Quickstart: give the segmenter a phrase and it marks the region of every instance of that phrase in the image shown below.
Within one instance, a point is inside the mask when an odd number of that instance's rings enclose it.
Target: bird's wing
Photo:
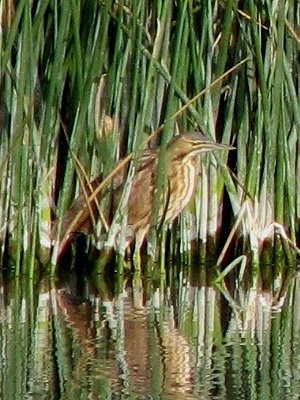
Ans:
[[[149,167],[157,158],[158,153],[156,149],[146,149],[144,150],[143,150],[139,158],[137,163],[135,172],[135,176],[139,174]],[[115,176],[114,175],[112,186],[114,191],[115,190],[124,186],[127,177],[129,166],[128,164],[125,164]],[[122,159],[117,165],[118,166],[121,162],[122,164]]]

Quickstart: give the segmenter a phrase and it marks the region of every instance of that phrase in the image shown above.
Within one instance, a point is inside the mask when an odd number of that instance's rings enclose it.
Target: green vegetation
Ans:
[[[256,272],[260,260],[277,263],[279,269],[283,258],[293,267],[300,213],[298,144],[299,130],[299,35],[295,27],[299,26],[300,6],[298,2],[246,1],[152,1],[105,1],[83,0],[55,1],[3,0],[0,5],[1,31],[1,75],[0,110],[1,120],[0,169],[2,177],[0,184],[0,261],[17,275],[22,271],[31,276],[41,266],[51,261],[53,273],[59,253],[59,240],[52,241],[52,222],[55,217],[59,222],[84,185],[101,173],[107,178],[119,159],[143,148],[150,134],[157,132],[150,141],[152,146],[160,144],[163,148],[175,133],[200,128],[206,136],[236,146],[236,152],[207,157],[203,158],[201,179],[194,203],[184,212],[172,230],[169,247],[169,256],[180,257],[183,262],[190,262],[195,250],[202,260],[215,253],[228,237],[218,264],[226,264],[229,254],[245,254]],[[154,259],[158,251],[164,256],[165,240],[151,234],[146,253]],[[109,244],[114,224],[108,229],[102,221],[102,227],[97,226],[97,233],[106,231]],[[104,199],[100,206],[105,218],[108,208],[108,200]],[[60,222],[54,236],[60,235]],[[165,263],[161,256],[161,269]],[[161,237],[166,237],[164,227]]]

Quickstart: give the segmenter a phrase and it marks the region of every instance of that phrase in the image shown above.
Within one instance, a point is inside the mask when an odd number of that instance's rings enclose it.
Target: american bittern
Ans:
[[[158,223],[166,222],[171,223],[189,203],[195,191],[199,170],[198,155],[204,152],[215,150],[231,150],[232,146],[217,143],[207,139],[199,132],[193,131],[174,137],[167,146],[165,154],[166,176],[166,183],[158,213]],[[114,248],[117,252],[124,255],[127,247],[135,240],[135,254],[139,254],[141,247],[151,228],[153,212],[160,147],[153,149],[147,149],[142,152],[136,167],[129,196],[127,214],[125,238],[123,245],[119,241],[121,227],[115,238]],[[81,194],[75,201],[70,209],[64,217],[62,224],[62,232],[64,236],[60,248],[62,252],[72,233],[80,232],[91,233],[93,229],[92,219],[97,220],[99,216],[99,212],[94,200],[87,207],[87,198],[92,194],[89,188],[85,194]],[[127,167],[124,166],[120,172],[112,179],[112,201],[114,212],[121,197],[126,179]],[[94,191],[101,182],[101,178],[97,178],[89,185]],[[71,224],[79,210],[81,214],[76,223]],[[96,197],[99,201],[103,195],[101,191]]]

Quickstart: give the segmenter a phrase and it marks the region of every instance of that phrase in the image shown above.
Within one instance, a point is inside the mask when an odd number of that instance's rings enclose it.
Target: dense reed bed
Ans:
[[[216,254],[226,244],[217,263],[226,263],[226,255],[243,254],[258,266],[266,240],[271,249],[263,259],[273,263],[273,248],[280,265],[283,256],[292,264],[296,246],[300,205],[298,194],[299,156],[299,85],[298,81],[299,63],[299,4],[295,2],[246,1],[206,2],[182,0],[178,1],[105,1],[83,0],[59,2],[55,1],[3,0],[0,5],[1,29],[1,85],[0,198],[0,215],[1,263],[18,274],[22,270],[32,276],[37,268],[50,262],[54,272],[59,254],[60,222],[54,234],[52,227],[53,220],[60,221],[84,185],[98,175],[109,177],[119,159],[148,146],[161,145],[163,150],[173,134],[200,128],[207,137],[236,146],[236,152],[202,158],[202,173],[194,203],[183,213],[168,235],[165,226],[159,234],[150,236],[145,253],[155,260],[159,252],[162,269],[164,264],[167,240],[168,255],[189,263],[195,251],[202,261],[209,254]],[[105,234],[107,246],[112,245],[115,226],[118,222],[127,197],[125,192],[111,227],[99,222],[93,242]],[[105,218],[109,200],[104,198],[100,206]]]

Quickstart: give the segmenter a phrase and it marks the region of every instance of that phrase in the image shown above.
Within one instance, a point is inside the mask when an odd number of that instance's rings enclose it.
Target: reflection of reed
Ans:
[[[65,376],[67,398],[87,398],[93,393],[100,398],[110,398],[113,386],[118,385],[120,369],[116,358],[110,355],[115,352],[110,347],[110,331],[107,326],[107,322],[102,317],[101,313],[96,309],[95,304],[101,303],[100,299],[93,298],[93,301],[85,300],[71,295],[60,289],[57,293],[57,302],[60,312],[64,319],[65,328],[66,346],[65,353],[69,353],[65,361],[67,365],[71,357],[73,363]]]
[[[57,290],[56,295],[57,304],[59,312],[63,317],[60,324],[60,336],[63,343],[63,335],[65,340],[63,346],[64,350],[69,356],[65,361],[66,365],[70,364],[69,357],[72,357],[73,364],[65,377],[67,384],[66,390],[71,398],[77,398],[80,391],[80,387],[83,386],[90,372],[91,361],[96,359],[96,350],[94,338],[94,330],[92,320],[92,308],[90,302],[76,297],[63,290]],[[72,333],[71,337],[72,339],[71,344],[68,340],[70,329]]]
[[[225,333],[224,342],[227,355],[227,366],[223,373],[223,377],[227,372],[228,378],[225,382],[225,387],[228,398],[245,398],[245,393],[248,393],[251,386],[251,397],[272,399],[277,396],[284,398],[299,398],[299,384],[298,373],[294,374],[292,365],[295,337],[291,335],[295,321],[291,317],[294,310],[299,310],[298,306],[295,307],[295,300],[300,298],[297,288],[297,279],[287,274],[284,276],[278,276],[272,281],[259,284],[256,280],[250,288],[243,282],[239,282],[229,290],[225,284],[220,288],[230,307],[231,312],[228,319],[227,329]],[[294,287],[291,292],[290,282],[294,282]],[[298,343],[299,333],[297,329],[296,343]]]
[[[299,370],[299,337],[300,315],[298,306],[300,297],[300,279],[297,275],[291,291],[284,297],[275,293],[258,286],[245,291],[238,287],[231,293],[225,293],[223,301],[218,290],[208,286],[192,287],[179,277],[176,288],[173,292],[162,285],[154,293],[149,284],[146,295],[141,282],[129,283],[124,290],[119,286],[117,296],[104,291],[102,295],[87,295],[85,299],[68,294],[66,290],[57,290],[48,284],[41,285],[35,297],[27,297],[20,292],[20,284],[0,286],[0,336],[2,360],[0,367],[1,384],[0,398],[103,398],[162,398],[166,400],[227,398],[232,399],[248,398],[249,389],[254,397],[273,398],[274,393],[280,393],[282,398],[298,398],[300,385]],[[92,285],[85,287],[78,285],[80,293],[92,293]]]
[[[23,291],[26,286],[22,280],[23,286],[17,279],[1,284],[0,290],[0,334],[1,352],[0,375],[0,399],[46,398],[49,391],[55,396],[57,384],[57,376],[55,366],[53,346],[52,323],[53,313],[51,307],[51,291],[48,284],[41,282],[34,302],[33,297],[29,297],[27,290],[25,295]]]
[[[126,294],[112,300],[112,302],[105,301],[106,310],[110,309],[110,315],[106,325],[111,327],[113,331],[108,330],[104,338],[104,330],[96,331],[93,317],[97,314],[90,302],[77,303],[75,299],[63,290],[57,292],[57,303],[61,312],[80,348],[81,355],[77,360],[77,364],[72,374],[73,383],[81,381],[85,371],[92,373],[90,365],[98,366],[92,370],[94,374],[99,374],[101,370],[109,382],[113,393],[130,393],[138,395],[163,395],[167,398],[177,399],[192,398],[194,365],[193,354],[189,342],[174,326],[174,321],[154,323],[155,317],[143,302],[143,290],[140,291],[140,297],[129,288]],[[102,346],[107,348],[107,359],[103,359],[97,350]],[[116,322],[115,328],[113,328],[112,320]],[[102,301],[98,299],[98,305]]]
[[[82,348],[83,354],[87,355],[90,357],[95,358],[96,354],[95,344],[94,342],[95,336],[95,332],[93,324],[92,315],[93,310],[90,302],[75,297],[63,290],[57,290],[56,295],[57,303],[61,312],[63,315],[68,325],[73,331],[74,335],[79,341]]]

